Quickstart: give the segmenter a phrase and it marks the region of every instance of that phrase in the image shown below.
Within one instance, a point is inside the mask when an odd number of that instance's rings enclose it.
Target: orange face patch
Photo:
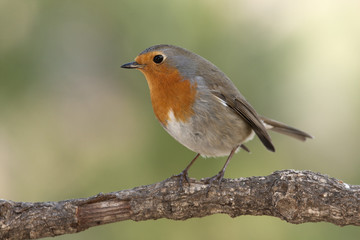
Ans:
[[[170,110],[172,110],[176,119],[176,120],[184,122],[193,114],[192,106],[196,97],[196,85],[192,85],[189,80],[184,79],[176,68],[168,65],[165,61],[159,64],[154,63],[153,60],[154,56],[163,53],[159,52],[149,52],[139,56],[134,60],[138,63],[144,65],[144,67],[139,69],[145,76],[149,87],[153,109],[156,116],[161,123],[166,126],[169,118],[168,114]]]

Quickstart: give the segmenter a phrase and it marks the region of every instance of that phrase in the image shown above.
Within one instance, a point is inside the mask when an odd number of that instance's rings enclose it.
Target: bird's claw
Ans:
[[[219,185],[220,184],[224,176],[224,172],[222,171],[219,172],[219,173],[212,177],[208,178],[207,178],[203,181],[207,184],[211,185],[214,181],[218,181]]]
[[[183,189],[183,185],[184,179],[189,185],[190,183],[190,181],[188,176],[188,172],[185,170],[184,170],[179,174],[173,176],[175,177],[179,177],[179,184],[181,189]]]
[[[220,171],[219,173],[212,177],[211,177],[204,179],[204,181],[207,185],[208,184],[206,195],[207,194],[208,197],[208,193],[214,181],[217,181],[219,186],[220,186],[222,180],[224,176],[224,171]]]

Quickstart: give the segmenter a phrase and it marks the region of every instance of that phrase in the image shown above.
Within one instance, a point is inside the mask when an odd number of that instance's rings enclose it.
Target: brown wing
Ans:
[[[239,98],[232,98],[228,97],[221,93],[215,91],[211,92],[217,97],[221,99],[232,109],[243,118],[244,118],[254,131],[266,148],[270,151],[274,152],[276,150],[275,149],[271,141],[271,139],[264,125],[260,119],[260,118],[256,112],[253,108],[245,99]]]

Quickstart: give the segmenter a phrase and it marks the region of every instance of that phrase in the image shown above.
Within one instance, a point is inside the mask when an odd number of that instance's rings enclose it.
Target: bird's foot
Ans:
[[[214,181],[218,181],[219,185],[220,184],[224,176],[224,171],[220,171],[219,173],[212,177],[206,178],[204,180],[205,183],[211,185]]]
[[[208,193],[214,181],[217,181],[219,186],[220,186],[222,180],[224,176],[224,172],[222,169],[219,173],[214,176],[209,178],[205,178],[204,181],[207,185],[208,183],[207,192],[207,196],[208,194]]]
[[[184,170],[179,174],[172,176],[175,177],[179,177],[179,184],[182,191],[183,188],[183,183],[184,181],[188,183],[189,185],[190,183],[190,181],[188,176],[188,172],[186,169]]]

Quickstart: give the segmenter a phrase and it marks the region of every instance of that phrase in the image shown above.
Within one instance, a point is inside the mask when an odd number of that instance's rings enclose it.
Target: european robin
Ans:
[[[249,152],[249,149],[243,144],[252,139],[256,134],[266,148],[270,151],[275,151],[272,141],[267,131],[269,129],[304,141],[312,136],[304,132],[274,120],[269,119],[258,114],[239,91],[228,77],[212,63],[198,55],[183,48],[171,45],[162,44],[150,47],[140,53],[134,61],[120,66],[123,68],[140,70],[145,76],[149,87],[152,104],[155,115],[164,129],[179,142],[197,154],[187,167],[179,174],[181,185],[183,180],[189,182],[188,171],[191,166],[200,155],[210,157],[229,156],[219,173],[212,177],[207,179],[207,183],[211,184],[214,180],[221,182],[226,168],[234,153],[241,148]]]

